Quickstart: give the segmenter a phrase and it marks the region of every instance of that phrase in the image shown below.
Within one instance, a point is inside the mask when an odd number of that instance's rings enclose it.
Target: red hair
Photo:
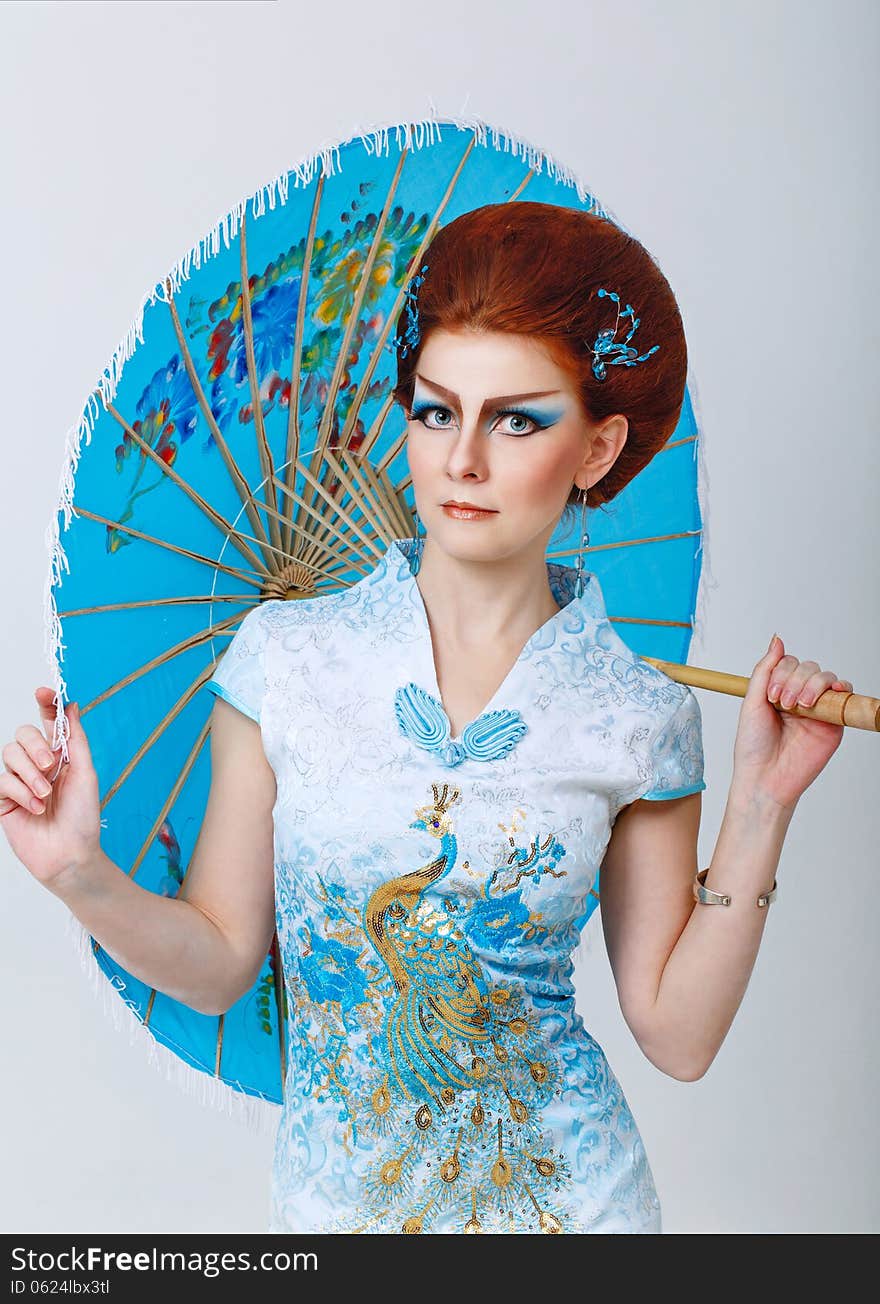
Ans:
[[[417,293],[420,342],[403,357],[398,346],[395,399],[410,411],[420,350],[431,329],[475,329],[533,336],[573,382],[587,420],[595,424],[616,413],[629,420],[627,441],[607,474],[587,491],[588,508],[612,500],[667,442],[678,422],[686,388],[687,352],[682,321],[673,292],[655,260],[637,240],[608,219],[578,209],[540,202],[515,201],[483,206],[463,214],[439,229],[417,265],[429,267]],[[619,294],[622,308],[631,303],[640,324],[630,344],[642,355],[656,342],[660,350],[633,366],[608,365],[604,382],[594,377],[592,347],[600,330],[614,326],[618,307],[608,297],[598,298],[599,288]],[[621,342],[633,322],[622,316],[614,339]],[[406,302],[396,325],[398,336],[406,334]],[[566,506],[580,503],[581,491],[574,485]]]

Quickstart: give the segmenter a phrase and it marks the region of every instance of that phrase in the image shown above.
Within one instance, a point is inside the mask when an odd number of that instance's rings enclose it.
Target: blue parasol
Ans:
[[[50,528],[51,563],[45,610],[56,686],[56,736],[66,760],[66,700],[78,700],[100,784],[104,851],[145,889],[174,898],[181,891],[208,801],[211,677],[246,613],[268,598],[301,599],[349,586],[374,567],[392,538],[416,533],[402,413],[390,397],[397,373],[391,341],[409,279],[438,227],[477,206],[524,199],[581,208],[622,224],[564,167],[529,143],[480,122],[435,118],[376,129],[316,153],[236,206],[144,297],[137,320],[89,397],[68,439],[59,506]],[[703,510],[706,484],[693,382],[690,376],[678,426],[662,451],[591,522],[590,560],[618,633],[640,655],[684,664],[705,594]],[[286,1053],[283,976],[275,937],[253,989],[223,1015],[206,1016],[150,987],[120,967],[71,915],[82,956],[116,1021],[147,1041],[152,1057],[188,1090],[259,1125],[280,1101]],[[573,563],[581,540],[564,515],[546,557]]]

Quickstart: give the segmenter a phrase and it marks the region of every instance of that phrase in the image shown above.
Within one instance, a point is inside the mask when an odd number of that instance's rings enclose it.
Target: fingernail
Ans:
[[[768,646],[768,652],[772,650],[776,639],[778,636],[775,632],[772,637]]]
[[[795,694],[787,690],[782,696],[781,701],[781,705],[784,707],[789,707],[793,705],[795,701]]]
[[[771,702],[775,702],[778,698],[780,690],[780,686],[777,684],[772,684],[768,690],[768,698]]]

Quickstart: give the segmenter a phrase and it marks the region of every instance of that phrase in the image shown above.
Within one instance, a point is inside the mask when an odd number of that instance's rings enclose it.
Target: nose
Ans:
[[[479,419],[469,420],[463,419],[461,426],[456,432],[448,450],[446,469],[451,478],[485,478],[488,467],[488,441],[480,426]]]

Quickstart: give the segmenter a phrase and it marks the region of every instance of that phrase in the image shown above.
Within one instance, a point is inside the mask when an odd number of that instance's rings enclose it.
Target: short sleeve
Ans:
[[[705,789],[701,710],[697,698],[686,684],[683,697],[655,735],[651,745],[652,779],[650,789],[641,796],[645,800],[666,800],[694,793]]]
[[[261,604],[247,612],[217,665],[213,676],[205,685],[208,689],[254,720],[259,723],[265,687],[264,663],[266,638],[266,625]]]

